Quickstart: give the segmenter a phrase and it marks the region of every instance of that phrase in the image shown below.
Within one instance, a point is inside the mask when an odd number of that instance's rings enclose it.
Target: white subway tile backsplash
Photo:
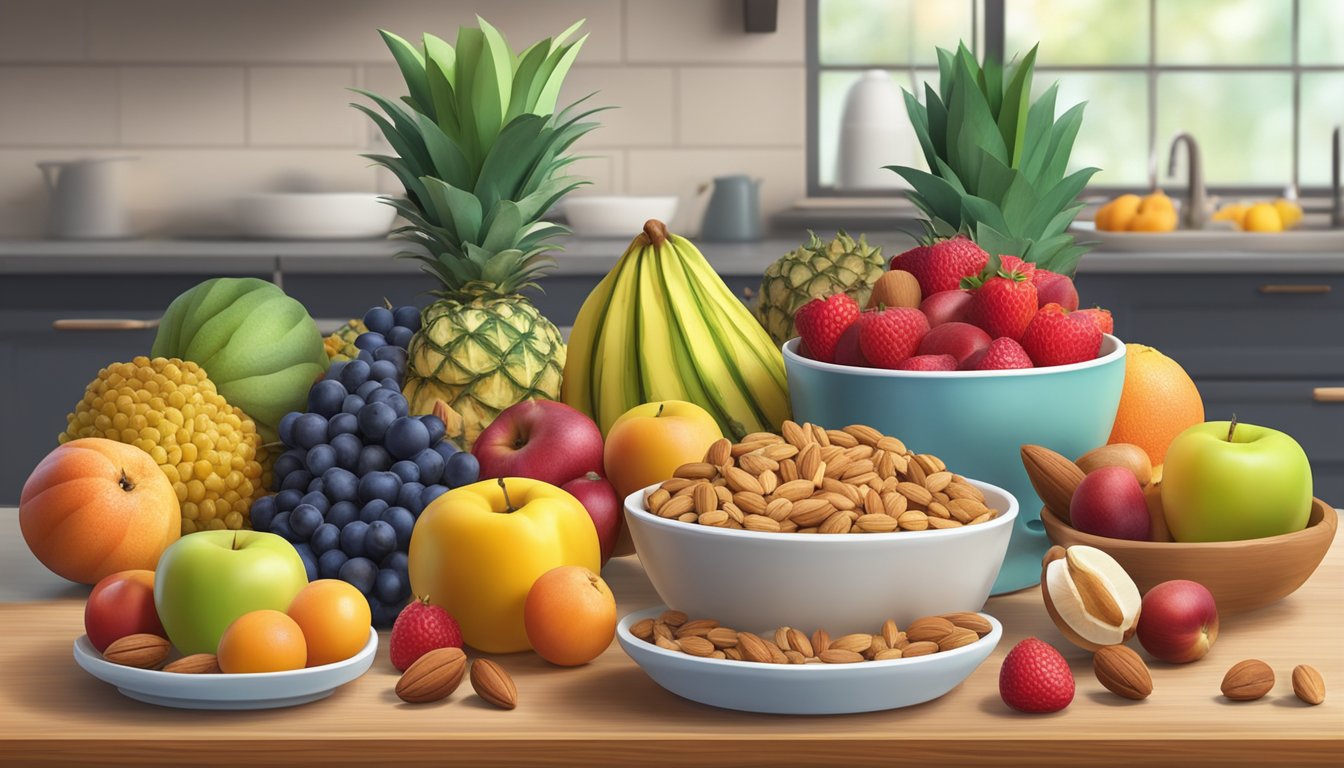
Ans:
[[[682,69],[680,75],[680,135],[682,144],[709,146],[802,146],[805,141],[805,74],[802,68],[707,67]]]
[[[78,0],[0,0],[0,61],[77,61],[83,59],[87,45],[84,3]]]
[[[565,81],[560,104],[564,105],[591,94],[585,105],[615,107],[596,114],[601,126],[583,138],[584,145],[598,147],[645,146],[672,145],[675,136],[674,89],[674,69],[668,68],[606,66],[575,66]]]
[[[117,104],[117,72],[111,68],[79,66],[0,66],[0,127],[0,140],[7,145],[34,145],[64,147],[84,147],[116,144],[118,135]]]
[[[121,143],[134,146],[218,146],[241,145],[245,140],[245,75],[243,67],[157,66],[120,67],[120,112]]]
[[[575,151],[581,157],[570,166],[569,173],[591,183],[577,189],[573,194],[580,195],[617,195],[625,193],[625,153],[620,150],[589,150],[580,148]]]
[[[773,33],[748,33],[744,32],[743,3],[725,0],[627,0],[625,24],[626,61],[632,62],[681,63],[693,64],[727,62],[752,63],[803,63],[805,59],[805,0],[780,0],[777,31]]]
[[[805,151],[800,147],[795,149],[668,149],[660,150],[632,149],[628,153],[629,194],[644,195],[674,194],[680,197],[679,211],[672,225],[682,234],[694,234],[698,232],[708,195],[699,191],[716,176],[743,173],[763,180],[761,188],[762,209],[765,217],[786,208],[805,195]]]
[[[369,121],[347,103],[363,98],[348,90],[355,85],[355,68],[332,66],[274,66],[270,67],[253,67],[248,70],[248,143],[254,146],[334,146],[353,147],[362,145],[362,130]]]

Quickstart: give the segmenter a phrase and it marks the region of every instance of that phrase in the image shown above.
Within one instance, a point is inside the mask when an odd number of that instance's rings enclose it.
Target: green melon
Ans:
[[[268,440],[274,440],[276,426],[284,413],[305,409],[308,390],[329,365],[321,335],[305,308],[274,284],[257,278],[215,278],[202,283],[176,297],[163,316],[152,349],[153,357],[175,357],[199,363],[225,399],[251,417]]]

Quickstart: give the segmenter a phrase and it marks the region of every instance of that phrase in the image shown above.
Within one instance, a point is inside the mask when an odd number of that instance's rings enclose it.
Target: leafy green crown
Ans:
[[[559,247],[544,241],[569,231],[561,225],[538,222],[541,215],[563,196],[586,182],[564,172],[577,157],[565,153],[572,144],[598,124],[582,120],[600,110],[579,111],[576,104],[555,112],[561,86],[587,35],[570,44],[565,42],[584,22],[580,21],[555,38],[543,39],[515,55],[500,32],[478,16],[479,28],[460,27],[455,46],[427,33],[419,49],[391,32],[379,30],[400,69],[408,91],[401,104],[366,90],[356,90],[380,106],[385,116],[364,105],[352,104],[376,122],[397,156],[363,155],[393,172],[405,187],[407,198],[386,198],[411,225],[395,230],[394,235],[420,244],[426,251],[400,254],[423,261],[422,269],[442,282],[441,296],[510,295],[528,287],[555,264],[545,252]]]
[[[1077,244],[1066,230],[1083,206],[1076,198],[1098,169],[1090,167],[1065,175],[1070,153],[1082,120],[1084,103],[1074,106],[1055,119],[1057,82],[1033,102],[1030,97],[1036,48],[1008,67],[989,57],[982,67],[963,42],[955,53],[939,48],[939,90],[925,83],[925,104],[908,91],[904,93],[908,113],[931,172],[904,166],[887,166],[911,184],[907,196],[928,218],[928,234],[934,238],[965,233],[992,255],[1014,255],[1052,271],[1070,275],[1087,247]]]

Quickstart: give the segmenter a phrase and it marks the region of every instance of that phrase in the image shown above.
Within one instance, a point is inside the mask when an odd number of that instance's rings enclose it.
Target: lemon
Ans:
[[[1125,194],[1116,198],[1099,210],[1096,217],[1097,228],[1103,230],[1119,231],[1127,229],[1129,222],[1138,210],[1141,200],[1136,194]]]
[[[1279,216],[1284,229],[1291,229],[1297,226],[1301,221],[1303,217],[1302,207],[1291,201],[1281,198],[1272,203]]]
[[[1284,228],[1284,224],[1275,205],[1270,203],[1261,202],[1251,205],[1244,213],[1241,220],[1241,228],[1246,231],[1257,232],[1281,232]]]
[[[1214,213],[1212,219],[1214,221],[1230,221],[1235,223],[1239,226],[1241,220],[1248,206],[1242,203],[1232,203],[1224,206]]]
[[[1138,212],[1142,213],[1163,212],[1170,212],[1174,214],[1175,210],[1175,206],[1171,199],[1160,190],[1157,190],[1152,193],[1144,197],[1138,208]]]

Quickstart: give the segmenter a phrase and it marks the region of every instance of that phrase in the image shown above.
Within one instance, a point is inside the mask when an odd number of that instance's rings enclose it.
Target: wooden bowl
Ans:
[[[1050,541],[1061,546],[1089,545],[1107,552],[1129,573],[1142,594],[1160,582],[1177,579],[1191,580],[1203,584],[1214,595],[1220,615],[1241,613],[1268,605],[1292,593],[1310,577],[1329,549],[1336,532],[1339,514],[1321,499],[1314,499],[1307,527],[1294,533],[1241,541],[1194,543],[1134,541],[1092,535],[1078,531],[1044,508],[1040,514]]]

